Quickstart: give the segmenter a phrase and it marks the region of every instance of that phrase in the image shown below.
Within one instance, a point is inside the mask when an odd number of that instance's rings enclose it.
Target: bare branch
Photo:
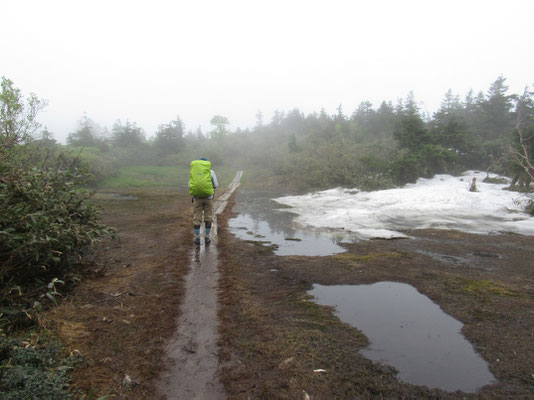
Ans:
[[[534,135],[525,139],[525,126],[527,122],[528,111],[527,110],[527,102],[529,98],[528,87],[522,96],[518,99],[517,108],[517,115],[515,127],[519,137],[519,149],[515,149],[510,146],[510,153],[519,165],[533,181],[534,179],[534,164],[526,144],[532,139],[534,138]]]

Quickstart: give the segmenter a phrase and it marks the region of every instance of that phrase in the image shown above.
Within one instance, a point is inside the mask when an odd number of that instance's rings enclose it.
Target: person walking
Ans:
[[[192,196],[193,206],[193,214],[194,240],[195,244],[201,244],[201,238],[200,230],[203,220],[205,225],[204,238],[205,244],[209,244],[211,241],[210,235],[213,218],[213,204],[215,189],[219,186],[215,172],[211,168],[211,163],[205,157],[191,162],[189,185],[189,191]]]

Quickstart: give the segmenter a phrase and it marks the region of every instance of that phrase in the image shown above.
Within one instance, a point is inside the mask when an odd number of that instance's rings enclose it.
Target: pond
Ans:
[[[495,379],[489,370],[487,363],[476,353],[473,347],[461,333],[462,323],[443,312],[440,307],[410,285],[396,282],[381,282],[370,285],[344,285],[332,286],[314,285],[310,293],[318,304],[335,307],[337,316],[343,321],[361,330],[369,339],[371,345],[362,352],[367,358],[393,366],[399,371],[398,377],[408,383],[451,391],[475,392],[485,385],[493,383]]]
[[[229,220],[230,231],[237,237],[243,240],[249,240],[262,243],[266,245],[275,245],[275,254],[282,255],[325,256],[344,252],[346,250],[338,244],[336,238],[325,231],[320,232],[302,228],[294,224],[293,219],[296,215],[284,210],[281,205],[272,200],[273,193],[254,190],[240,190],[237,196],[236,204],[233,208],[234,212],[239,213],[236,217]]]

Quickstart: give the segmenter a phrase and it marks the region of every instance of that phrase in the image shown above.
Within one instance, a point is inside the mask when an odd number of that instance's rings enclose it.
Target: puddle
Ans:
[[[370,285],[346,285],[332,286],[314,285],[310,293],[318,304],[335,307],[337,316],[343,321],[361,330],[370,339],[370,346],[362,351],[363,355],[374,361],[391,365],[397,369],[399,379],[408,383],[451,391],[475,392],[485,385],[494,383],[495,379],[489,370],[486,361],[481,358],[461,333],[462,323],[446,314],[427,297],[419,293],[413,286],[401,283],[389,282],[381,282]]]
[[[489,258],[495,258],[502,259],[503,257],[502,255],[493,253],[479,252],[473,252],[475,253],[471,253],[475,256]]]
[[[230,230],[239,239],[259,242],[269,246],[274,245],[276,255],[324,256],[345,252],[344,248],[338,245],[336,239],[323,232],[317,232],[297,228],[293,222],[293,218],[297,215],[279,209],[280,205],[272,200],[273,192],[249,191],[240,190],[233,210],[239,214],[228,221]]]

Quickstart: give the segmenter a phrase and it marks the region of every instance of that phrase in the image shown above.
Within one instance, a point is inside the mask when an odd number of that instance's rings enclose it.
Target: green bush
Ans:
[[[5,335],[0,335],[0,397],[5,400],[62,399],[70,399],[75,397],[69,391],[69,384],[70,372],[75,364],[81,361],[80,356],[73,355],[66,357],[61,356],[61,347],[51,341],[43,342],[35,337],[29,337],[24,340],[9,338]]]
[[[486,176],[483,180],[483,182],[487,183],[496,184],[507,184],[508,182],[508,180],[506,178],[502,177],[497,177],[499,176],[494,177]]]
[[[106,178],[116,176],[118,173],[118,163],[116,158],[111,151],[103,152],[98,148],[94,147],[87,147],[81,148],[69,147],[67,150],[72,157],[78,158],[87,165],[88,171],[90,173],[90,177],[88,180],[88,184],[94,186]]]
[[[421,158],[416,154],[407,152],[403,153],[401,152],[390,164],[390,168],[391,174],[395,183],[398,184],[414,183],[417,179],[423,175],[421,164]]]
[[[25,103],[18,89],[13,88],[12,82],[4,78],[1,83],[0,102],[0,305],[3,309],[0,319],[0,326],[10,331],[28,323],[32,312],[39,308],[41,295],[55,302],[58,285],[67,285],[69,275],[88,247],[105,235],[113,235],[113,230],[101,224],[99,210],[91,201],[88,193],[82,189],[92,177],[79,159],[70,157],[55,150],[32,145],[31,134],[39,125],[34,121],[41,104],[33,95]]]
[[[114,234],[112,230],[100,223],[100,211],[91,201],[88,193],[80,190],[89,178],[88,172],[80,166],[78,161],[59,155],[53,161],[46,159],[36,162],[34,155],[19,151],[18,156],[2,164],[0,168],[0,297],[2,306],[31,305],[32,293],[39,289],[50,298],[52,293],[47,286],[55,278],[64,277],[81,258],[88,246],[93,245],[101,236]],[[16,321],[5,321],[6,313],[0,323],[12,323]]]
[[[328,143],[294,153],[289,153],[272,163],[272,170],[282,183],[290,185],[298,190],[323,189],[335,186],[357,188],[364,190],[375,190],[393,186],[387,168],[388,164],[386,160],[389,149],[378,149],[373,146],[348,146],[341,143],[333,144]]]

